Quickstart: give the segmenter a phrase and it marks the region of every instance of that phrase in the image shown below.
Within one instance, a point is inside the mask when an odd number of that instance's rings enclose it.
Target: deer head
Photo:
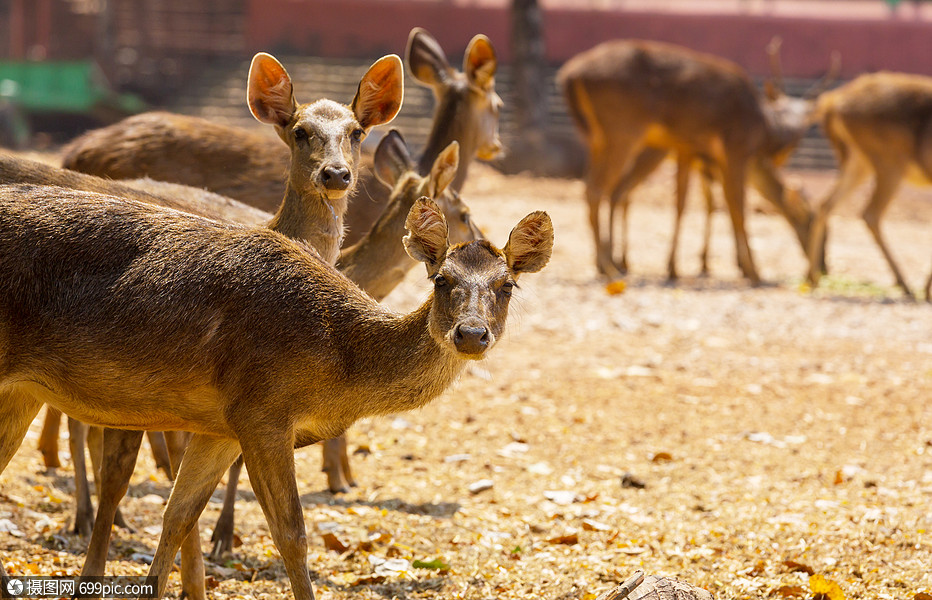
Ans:
[[[462,358],[478,360],[493,346],[503,331],[512,291],[520,274],[540,271],[549,261],[553,245],[553,227],[548,214],[539,211],[528,214],[512,231],[504,249],[498,249],[485,239],[451,246],[448,240],[447,224],[438,205],[425,196],[416,201],[407,218],[404,244],[409,256],[426,264],[428,274],[434,285],[429,328],[431,336],[438,344]]]
[[[422,28],[415,28],[410,33],[406,53],[406,61],[412,75],[416,81],[432,89],[438,104],[437,111],[443,118],[436,121],[458,128],[451,138],[461,142],[464,152],[460,159],[469,161],[474,154],[481,160],[492,160],[503,150],[499,134],[499,113],[503,102],[495,91],[494,78],[498,62],[490,40],[484,35],[477,35],[470,41],[465,54],[462,73],[451,67],[443,51],[436,40]]]
[[[400,109],[403,97],[403,73],[401,59],[395,55],[385,56],[374,63],[360,81],[356,95],[349,106],[324,99],[308,104],[298,104],[294,98],[292,81],[283,66],[271,55],[260,53],[254,57],[249,70],[247,100],[251,112],[257,120],[274,126],[278,134],[291,150],[292,167],[289,184],[304,195],[315,190],[320,196],[333,200],[345,197],[356,183],[361,142],[372,127],[390,122]]]

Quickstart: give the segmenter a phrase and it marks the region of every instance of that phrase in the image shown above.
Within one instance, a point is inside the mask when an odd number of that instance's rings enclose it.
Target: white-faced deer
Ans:
[[[911,298],[910,289],[884,239],[880,227],[881,219],[904,179],[919,184],[932,185],[932,77],[886,72],[863,75],[844,85],[819,96],[819,112],[825,134],[832,144],[839,162],[840,174],[834,186],[817,210],[808,251],[810,264],[809,280],[816,285],[820,279],[824,245],[823,237],[830,212],[870,176],[874,175],[874,187],[862,217],[889,265],[899,287]]]
[[[162,534],[149,574],[158,577],[158,596],[164,596],[173,559],[227,467],[241,453],[298,599],[314,598],[306,563],[307,539],[294,474],[292,448],[333,437],[359,418],[417,408],[441,393],[470,359],[482,359],[502,334],[516,277],[543,269],[552,251],[553,229],[545,212],[531,213],[514,228],[503,251],[485,241],[449,246],[443,212],[429,199],[418,200],[407,216],[405,246],[412,258],[425,263],[435,289],[425,305],[405,316],[386,310],[304,246],[273,231],[222,224],[158,207],[60,188],[16,185],[0,188],[0,406],[0,470],[5,468],[43,402],[85,422],[107,427],[193,431],[164,516]]]
[[[741,272],[754,284],[760,280],[751,255],[744,224],[745,185],[747,178],[787,218],[803,248],[808,244],[811,211],[799,193],[784,186],[775,168],[811,124],[813,102],[781,96],[773,101],[763,97],[740,67],[720,58],[657,42],[621,40],[602,44],[569,60],[558,73],[571,113],[585,139],[589,154],[586,194],[599,272],[611,277],[620,276],[626,267],[614,261],[614,206],[670,152],[676,152],[680,166],[677,190],[677,206],[683,203],[689,167],[698,161],[709,173],[721,181],[735,235],[737,259]],[[606,195],[612,198],[605,223],[601,215]],[[674,256],[671,252],[670,275],[675,276]]]

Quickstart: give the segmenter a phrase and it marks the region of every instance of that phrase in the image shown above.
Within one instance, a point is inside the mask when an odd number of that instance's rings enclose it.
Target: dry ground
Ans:
[[[590,599],[640,567],[650,574],[670,574],[711,590],[717,598],[811,597],[802,566],[839,584],[847,598],[907,600],[932,589],[932,304],[903,302],[889,286],[891,277],[852,204],[832,220],[830,260],[835,274],[825,288],[811,294],[799,287],[804,261],[788,226],[778,217],[758,212],[750,216],[750,236],[760,272],[772,285],[751,289],[738,277],[726,215],[716,212],[712,278],[698,279],[699,203],[691,200],[681,255],[681,284],[670,287],[664,280],[672,207],[669,169],[652,179],[638,195],[632,212],[631,275],[624,294],[610,296],[596,277],[579,182],[503,176],[478,168],[465,195],[493,239],[502,244],[511,226],[531,209],[547,209],[556,221],[557,246],[546,271],[524,278],[514,300],[509,331],[489,360],[473,365],[454,388],[420,412],[359,423],[349,434],[360,488],[336,498],[327,493],[316,447],[296,453],[308,534],[310,566],[320,598]],[[0,533],[2,560],[13,573],[78,573],[85,542],[67,532],[73,502],[70,463],[55,476],[45,473],[35,446],[39,421],[0,481],[0,521],[15,525],[17,534]],[[222,564],[208,563],[213,598],[279,597],[290,588],[260,509],[246,484],[238,502],[237,531],[242,543]],[[157,543],[160,511],[170,488],[144,451],[124,508],[137,532],[116,531],[108,571],[125,575],[142,572]],[[914,286],[919,287],[932,267],[932,199],[927,192],[907,191],[892,208],[885,230]],[[424,298],[429,287],[418,268],[388,302],[406,310]],[[218,492],[201,521],[204,549],[221,504]],[[825,191],[829,176],[797,176],[808,190]],[[342,553],[326,548],[322,533],[333,533],[349,549]],[[449,570],[416,569],[412,562],[437,559]],[[488,479],[492,488],[471,494],[470,485]]]

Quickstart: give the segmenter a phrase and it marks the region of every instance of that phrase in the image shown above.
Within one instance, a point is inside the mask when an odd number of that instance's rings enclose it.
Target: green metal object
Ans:
[[[135,95],[119,93],[112,90],[98,65],[92,61],[47,61],[41,62],[19,61],[0,61],[0,101],[10,103],[26,114],[46,113],[114,115],[128,116],[147,109],[145,102]]]

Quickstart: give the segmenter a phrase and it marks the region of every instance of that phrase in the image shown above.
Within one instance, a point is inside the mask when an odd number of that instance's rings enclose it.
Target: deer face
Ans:
[[[253,58],[248,77],[248,104],[255,119],[275,126],[278,134],[291,150],[292,163],[288,182],[302,195],[314,195],[333,200],[345,197],[356,183],[360,143],[371,128],[391,121],[400,109],[403,96],[403,77],[401,61],[396,55],[389,55],[375,62],[361,80],[355,97],[349,107],[329,100],[319,100],[310,104],[298,105],[294,98],[292,81],[282,65],[272,56],[260,52]]]
[[[433,201],[425,197],[416,201],[409,214],[406,226],[409,233],[404,239],[406,249],[412,257],[425,263],[434,288],[429,328],[435,342],[462,358],[478,360],[494,345],[504,329],[512,292],[520,273],[540,271],[546,264],[552,252],[553,230],[549,216],[543,212],[530,213],[514,228],[504,249],[499,249],[484,239],[449,247],[447,230],[442,211]]]
[[[490,40],[484,35],[477,35],[470,41],[465,54],[462,72],[456,70],[449,63],[443,51],[433,37],[423,29],[416,28],[410,33],[406,55],[412,76],[420,83],[431,88],[438,103],[438,113],[443,116],[443,121],[456,129],[452,138],[458,140],[481,160],[492,160],[502,151],[502,144],[499,137],[499,115],[503,102],[495,91],[494,78],[497,67],[497,60]],[[463,156],[466,161],[472,156]]]

